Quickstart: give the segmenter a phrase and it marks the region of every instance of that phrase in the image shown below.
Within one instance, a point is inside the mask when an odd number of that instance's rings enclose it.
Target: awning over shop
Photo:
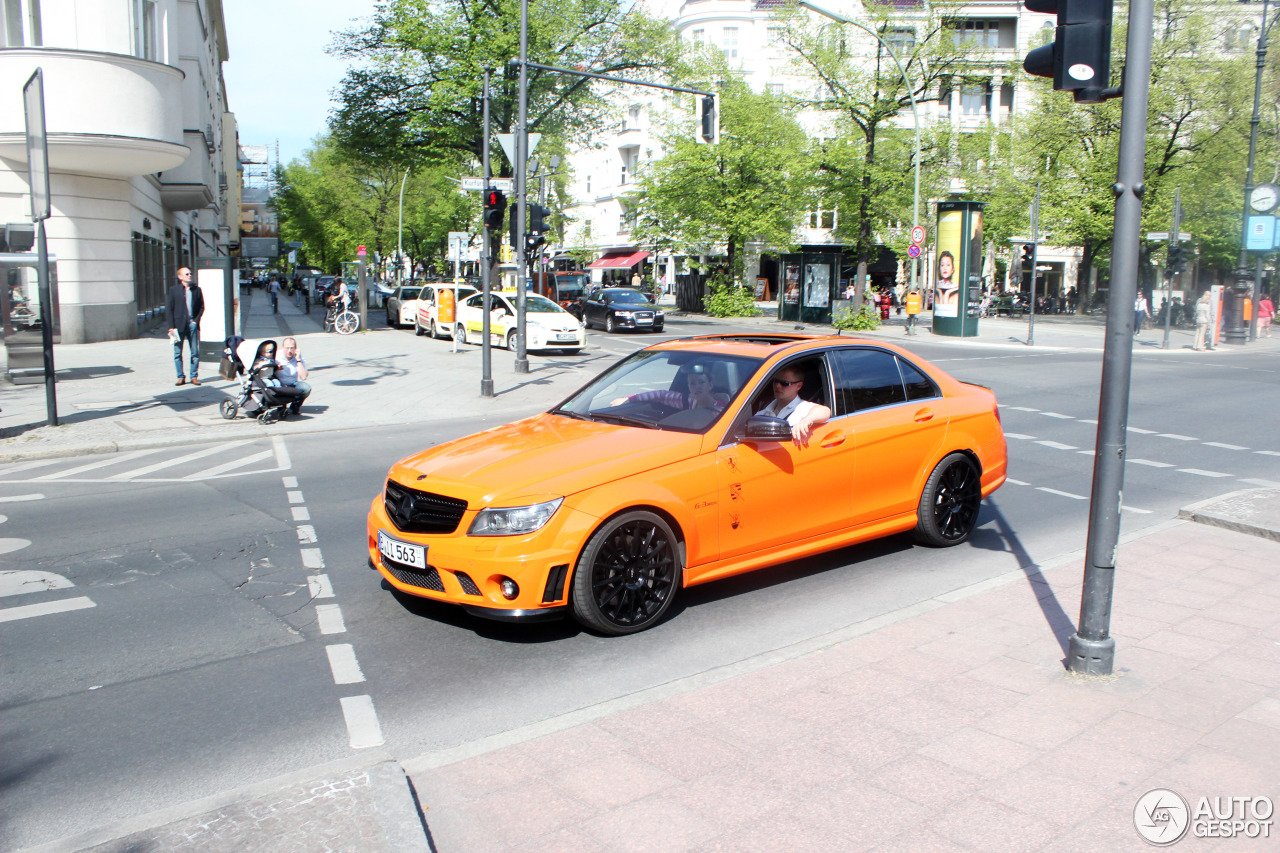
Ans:
[[[622,252],[613,252],[607,253],[601,258],[588,265],[588,269],[619,269],[632,267],[649,257],[650,251],[639,251],[634,253]]]

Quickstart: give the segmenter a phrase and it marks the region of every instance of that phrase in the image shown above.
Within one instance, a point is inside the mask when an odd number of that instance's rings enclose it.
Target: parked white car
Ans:
[[[440,310],[442,295],[445,291],[453,291],[454,318],[461,302],[477,292],[475,288],[469,285],[455,285],[445,282],[428,282],[422,284],[417,299],[417,306],[413,321],[417,335],[429,334],[433,337],[449,339],[454,333],[455,321],[441,318]]]
[[[421,286],[416,284],[410,285],[406,284],[396,288],[385,298],[386,320],[388,326],[394,328],[416,324]]]

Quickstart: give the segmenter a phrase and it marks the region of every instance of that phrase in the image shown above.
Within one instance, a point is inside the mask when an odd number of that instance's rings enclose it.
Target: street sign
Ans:
[[[924,242],[926,238],[926,231],[924,227],[916,224],[911,230],[911,243],[918,246]],[[916,257],[919,253],[916,254],[911,257]]]
[[[908,249],[908,253],[910,257],[915,258],[919,257],[921,254],[921,248],[919,244],[913,243]]]
[[[1150,241],[1168,241],[1170,238],[1170,232],[1147,232],[1146,239]],[[1191,240],[1192,235],[1186,232],[1179,232],[1179,242],[1183,242]]]
[[[465,232],[448,232],[447,238],[448,252],[447,259],[451,262],[459,262],[463,260],[464,247],[468,241],[469,235]]]
[[[1246,249],[1253,251],[1270,251],[1275,242],[1276,222],[1276,217],[1270,216],[1253,215],[1248,217],[1248,221],[1246,237]]]
[[[510,178],[491,178],[488,183],[492,188],[496,189],[508,195],[514,192],[514,179]],[[485,189],[485,180],[481,177],[463,177],[460,183],[462,189],[468,191],[480,191]]]

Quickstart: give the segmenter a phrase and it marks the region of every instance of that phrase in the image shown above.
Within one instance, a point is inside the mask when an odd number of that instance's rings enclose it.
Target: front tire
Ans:
[[[429,335],[432,339],[436,339],[442,337],[440,335],[434,319],[429,322],[429,330],[428,328]]]
[[[605,331],[611,334],[616,332],[617,328],[614,315],[610,314],[606,316],[605,325]]]
[[[657,623],[670,606],[678,590],[682,569],[677,539],[665,520],[651,512],[634,510],[612,518],[594,533],[581,554],[574,575],[571,597],[574,618],[586,627],[605,635],[616,636],[639,632]]]
[[[946,547],[960,544],[967,539],[976,525],[982,496],[979,470],[969,457],[961,453],[952,453],[939,462],[927,480],[918,507],[918,522],[914,532],[915,538],[921,543],[935,547]]]
[[[353,333],[357,330],[359,323],[359,317],[353,312],[349,311],[345,311],[337,315],[334,322],[334,327],[336,332],[341,335],[349,335]]]
[[[464,345],[467,343],[466,332],[461,322],[455,322],[454,331],[454,338],[458,345]]]
[[[515,353],[517,346],[517,330],[512,330],[507,333],[505,344],[507,350]]]
[[[222,417],[229,420],[234,419],[238,412],[238,405],[233,399],[224,399],[219,405],[219,410]]]
[[[415,318],[415,336],[423,336],[426,331],[422,326],[419,320]]]

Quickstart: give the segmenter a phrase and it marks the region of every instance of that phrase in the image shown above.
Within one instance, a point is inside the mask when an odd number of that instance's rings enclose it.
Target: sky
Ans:
[[[277,138],[283,164],[299,157],[324,130],[333,104],[330,99],[345,73],[345,61],[326,53],[335,32],[359,27],[354,21],[367,20],[374,10],[374,0],[223,0],[230,59],[222,66],[230,108],[237,118],[241,145],[270,145],[273,152]]]

